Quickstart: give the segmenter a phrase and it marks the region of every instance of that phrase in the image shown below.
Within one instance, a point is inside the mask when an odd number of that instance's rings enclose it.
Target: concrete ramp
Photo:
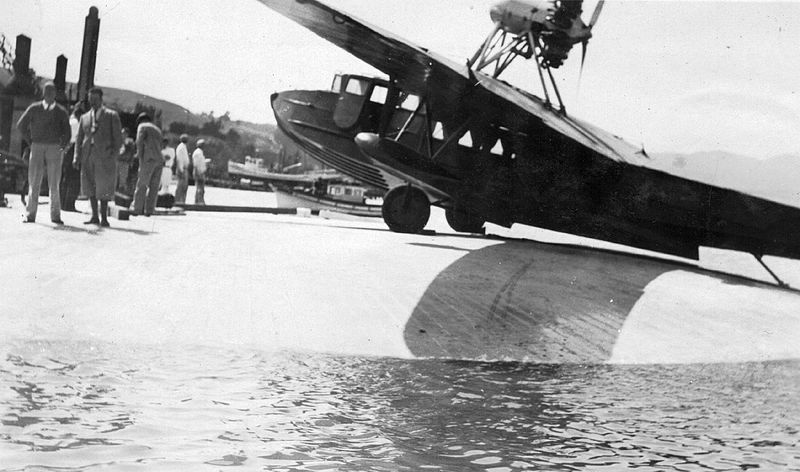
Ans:
[[[64,227],[44,222],[20,225],[18,210],[0,210],[0,339],[66,340],[125,344],[136,350],[154,344],[252,347],[267,350],[317,351],[362,356],[425,357],[565,363],[613,363],[746,362],[800,357],[800,294],[764,284],[645,256],[567,245],[452,234],[436,212],[430,227],[437,234],[412,235],[391,233],[381,221],[360,221],[284,215],[190,212],[184,217],[157,216],[113,222],[108,230],[82,224],[87,214],[63,213]],[[797,261],[782,268],[789,282],[800,280]]]

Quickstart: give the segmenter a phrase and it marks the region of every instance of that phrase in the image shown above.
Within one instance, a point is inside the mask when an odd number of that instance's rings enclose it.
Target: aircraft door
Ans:
[[[349,129],[355,126],[359,122],[363,109],[369,98],[368,95],[371,83],[367,80],[361,78],[348,76],[342,77],[345,82],[339,94],[339,97],[333,115],[334,122],[340,129]]]

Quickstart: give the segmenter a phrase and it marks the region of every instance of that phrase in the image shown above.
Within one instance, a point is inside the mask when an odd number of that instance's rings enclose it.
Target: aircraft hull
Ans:
[[[483,216],[487,221],[504,226],[520,223],[696,259],[699,245],[796,258],[800,258],[800,246],[795,235],[800,226],[800,209],[678,177],[648,167],[612,160],[568,137],[532,121],[529,128],[537,137],[517,141],[515,159],[508,159],[454,145],[436,159],[442,173],[434,175],[428,165],[420,165],[427,158],[391,140],[377,138],[370,144],[354,139],[363,128],[339,129],[333,119],[337,93],[316,91],[292,91],[273,95],[273,106],[278,125],[304,149],[326,164],[365,183],[384,189],[410,182],[419,184],[434,202],[462,206]],[[458,162],[470,164],[458,168]]]
[[[301,148],[320,162],[343,173],[369,186],[382,190],[386,190],[402,183],[399,179],[392,177],[373,165],[369,158],[362,155],[354,141],[356,130],[343,130],[336,125],[333,119],[333,113],[338,97],[335,93],[323,91],[288,91],[271,95],[271,102],[277,123],[281,130]]]

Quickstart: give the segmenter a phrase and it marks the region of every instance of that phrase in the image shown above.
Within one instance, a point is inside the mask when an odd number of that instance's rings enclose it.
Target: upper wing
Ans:
[[[383,30],[337,10],[316,0],[259,0],[263,4],[285,16],[392,77],[403,89],[428,97],[440,114],[457,114],[456,109],[472,108],[477,114],[485,115],[486,110],[495,110],[500,122],[511,129],[525,126],[532,115],[542,121],[544,125],[613,160],[635,164],[639,159],[633,146],[606,132],[553,111],[539,99],[498,80],[481,73],[472,73],[467,67],[440,56]]]

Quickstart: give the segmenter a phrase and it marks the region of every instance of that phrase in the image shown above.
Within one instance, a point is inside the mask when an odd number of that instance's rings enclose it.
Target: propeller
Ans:
[[[588,30],[591,34],[592,27],[596,24],[601,12],[604,5],[605,0],[599,0],[592,15],[591,19],[588,25]],[[582,49],[581,70],[581,74],[582,72],[588,47],[589,38],[588,37],[582,41]]]

